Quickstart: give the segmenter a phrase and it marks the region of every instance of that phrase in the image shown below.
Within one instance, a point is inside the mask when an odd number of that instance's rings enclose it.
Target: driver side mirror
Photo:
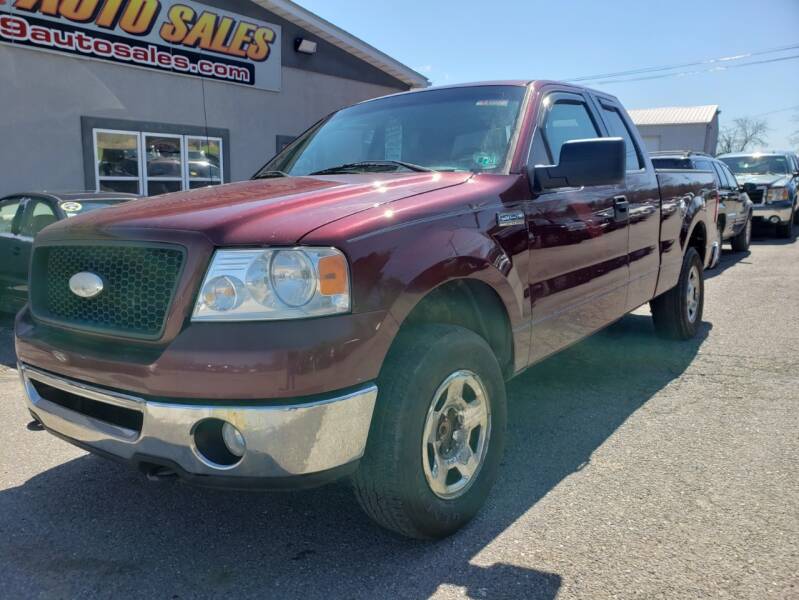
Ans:
[[[567,141],[561,148],[558,164],[528,167],[528,172],[531,181],[538,190],[544,190],[565,187],[599,186],[620,184],[625,182],[626,156],[625,141],[621,138],[597,138]]]

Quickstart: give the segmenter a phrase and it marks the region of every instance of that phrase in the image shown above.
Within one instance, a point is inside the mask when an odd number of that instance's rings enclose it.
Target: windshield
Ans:
[[[752,155],[750,156],[730,157],[720,158],[736,174],[787,174],[789,171],[787,157],[774,155],[764,156]]]
[[[428,169],[453,171],[498,172],[504,168],[526,88],[517,86],[480,86],[437,90],[393,96],[350,107],[334,114],[307,132],[263,168],[256,177],[276,173],[298,176],[333,170],[337,167],[346,166],[340,172],[367,172]]]
[[[101,200],[83,200],[62,202],[60,206],[68,218],[94,211],[95,210],[116,206],[128,201],[127,199],[103,199]]]

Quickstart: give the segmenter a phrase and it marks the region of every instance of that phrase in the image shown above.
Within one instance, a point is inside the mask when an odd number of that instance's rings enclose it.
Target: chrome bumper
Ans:
[[[783,223],[787,222],[793,218],[792,206],[791,206],[790,202],[781,203],[777,204],[756,204],[753,208],[753,218],[760,219],[769,220],[773,217],[777,217]]]
[[[218,476],[230,481],[249,479],[282,478],[317,474],[358,461],[364,451],[377,393],[376,385],[345,395],[313,403],[282,406],[218,406],[169,404],[149,401],[56,376],[21,364],[19,370],[31,412],[47,429],[88,449],[134,462],[148,462],[177,467],[176,472],[193,476]],[[235,425],[246,439],[246,451],[237,464],[225,466],[211,462],[198,450],[194,436],[197,425],[208,419],[218,419]],[[106,404],[142,414],[140,431],[116,425],[44,398],[35,387],[36,382],[100,405],[99,415]]]

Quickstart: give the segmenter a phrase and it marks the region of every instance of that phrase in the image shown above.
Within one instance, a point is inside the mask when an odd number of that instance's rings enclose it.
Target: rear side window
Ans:
[[[615,108],[606,106],[602,105],[603,116],[612,137],[620,137],[625,140],[626,152],[626,171],[636,171],[642,169],[643,165],[641,160],[637,146],[631,133],[618,110]]]
[[[562,145],[568,141],[582,139],[591,139],[600,137],[598,130],[585,104],[578,101],[561,101],[556,102],[549,111],[543,128],[552,159],[558,164]]]
[[[689,160],[680,158],[672,158],[652,157],[652,163],[656,169],[691,169],[692,166]]]
[[[726,176],[729,183],[730,187],[734,188],[738,188],[738,184],[737,180],[732,172],[724,163],[719,161],[717,165],[720,169]]]
[[[717,163],[712,163],[713,168],[715,177],[718,185],[721,189],[722,188],[730,187],[723,172]]]
[[[707,160],[699,159],[695,161],[696,169],[699,170],[714,172],[714,170],[711,162]]]

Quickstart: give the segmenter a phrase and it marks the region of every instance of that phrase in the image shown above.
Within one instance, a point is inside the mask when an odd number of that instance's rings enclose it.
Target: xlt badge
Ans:
[[[518,225],[524,225],[525,221],[525,216],[523,211],[510,211],[508,212],[502,212],[497,214],[497,222],[498,226],[503,227]]]

